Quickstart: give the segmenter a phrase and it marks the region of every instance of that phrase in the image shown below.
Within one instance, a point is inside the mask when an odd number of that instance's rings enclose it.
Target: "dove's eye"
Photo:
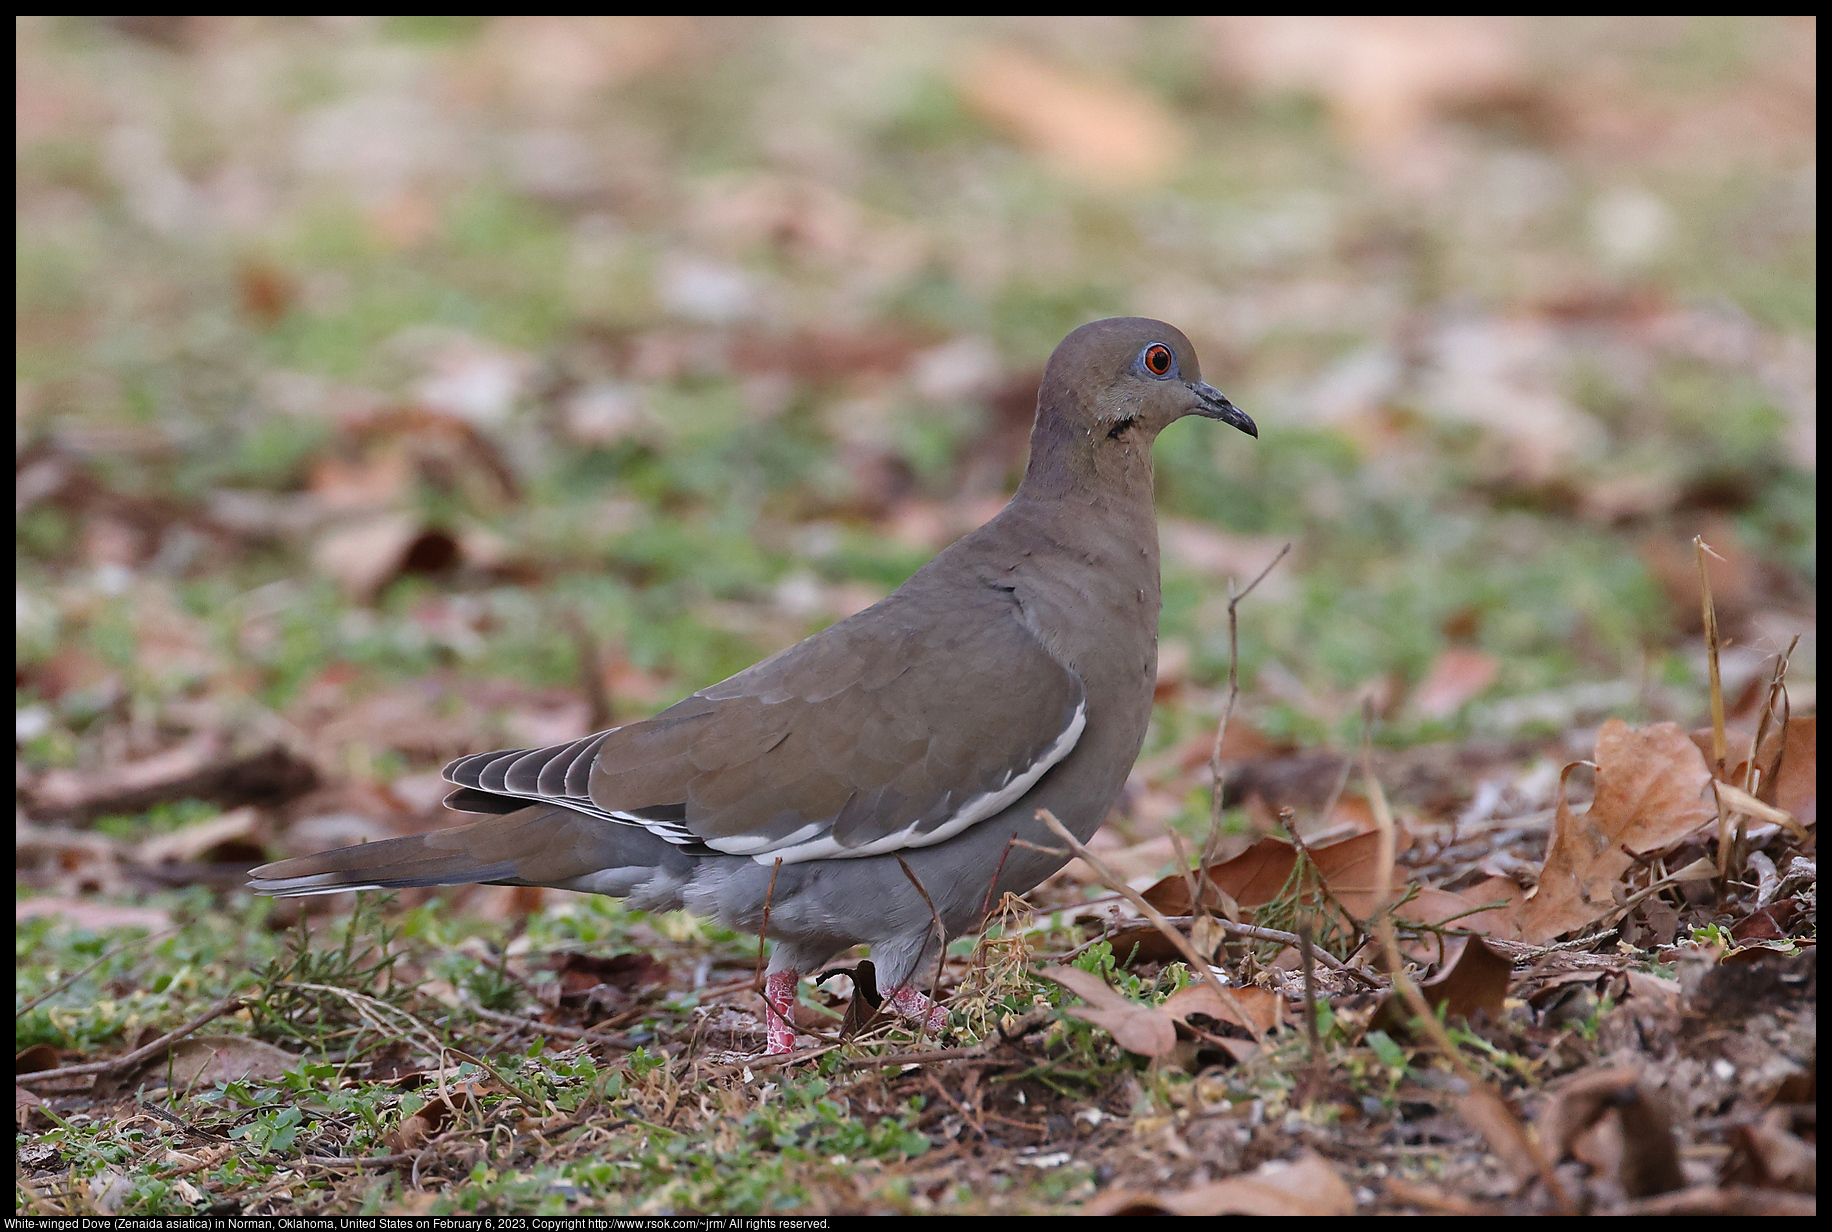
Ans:
[[[1158,342],[1146,347],[1139,358],[1145,368],[1152,376],[1161,378],[1169,375],[1175,364],[1174,355],[1168,347]]]

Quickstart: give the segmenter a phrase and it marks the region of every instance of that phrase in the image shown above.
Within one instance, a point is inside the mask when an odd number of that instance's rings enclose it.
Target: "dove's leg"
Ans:
[[[885,999],[886,1004],[900,1015],[914,1022],[920,1023],[928,1033],[938,1033],[946,1027],[948,1022],[948,1011],[918,990],[913,983],[904,985],[889,992]]]
[[[767,1038],[766,1053],[771,1055],[793,1052],[795,1035],[793,1011],[799,974],[792,970],[770,971],[765,980],[766,1024]]]

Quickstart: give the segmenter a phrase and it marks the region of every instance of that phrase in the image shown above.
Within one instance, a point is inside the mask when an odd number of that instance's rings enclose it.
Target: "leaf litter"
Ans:
[[[93,46],[160,50],[115,67],[131,85],[256,44],[284,57],[292,34],[181,19],[113,19],[71,43],[47,25],[22,26],[20,589],[20,1209],[73,1214],[467,1209],[1175,1213],[1801,1213],[1813,1204],[1816,873],[1810,507],[1786,504],[1814,423],[1810,346],[1784,302],[1713,308],[1666,286],[1681,193],[1665,180],[1590,193],[1597,167],[1696,162],[1702,125],[1761,166],[1800,150],[1799,60],[1776,48],[1738,89],[1633,89],[1579,39],[1566,72],[1506,19],[1225,19],[1190,27],[1193,61],[1150,80],[1126,67],[1135,33],[985,28],[915,74],[909,111],[782,122],[768,169],[703,176],[677,195],[672,145],[612,96],[696,122],[669,89],[732,51],[712,27],[645,19],[507,19],[470,34],[328,26],[311,37],[393,47],[430,76],[288,115],[263,98],[205,109],[246,124],[195,147],[95,90]],[[299,901],[240,910],[232,888],[252,860],[436,825],[439,761],[480,746],[543,743],[651,710],[852,609],[995,510],[1021,458],[1042,347],[1095,308],[1081,280],[1127,232],[1223,262],[1141,282],[1137,310],[1191,321],[1201,350],[1318,451],[1267,463],[1273,506],[1242,472],[1224,498],[1168,448],[1161,464],[1168,603],[1153,743],[1091,853],[1166,920],[1162,928],[1081,862],[953,947],[941,971],[951,1031],[923,1039],[877,1011],[868,958],[851,958],[793,1011],[810,1046],[791,1064],[762,1060],[753,939],[518,887],[406,892],[387,919]],[[1480,508],[1477,549],[1499,574],[1547,535],[1572,573],[1370,616],[1380,602],[1464,585],[1445,573],[1379,591],[1359,571],[1412,490],[1431,498],[1430,522],[1448,527]],[[131,222],[109,253],[124,291],[196,296],[152,315],[186,328],[113,367],[71,347],[116,320],[65,275],[100,193]],[[1216,195],[1176,169],[1219,125],[1267,168],[1341,145],[1387,203],[1371,210],[1317,188]],[[352,262],[309,229],[254,238],[290,176],[362,179]],[[1307,537],[1256,598],[1274,616],[1247,635],[1245,714],[1219,686],[1222,579],[1251,575],[1291,536],[1294,501]],[[249,236],[219,292],[196,287],[190,248],[156,274],[158,236],[207,233]],[[999,191],[912,202],[870,186],[876,159],[909,186],[983,176],[1049,208],[1018,218]],[[1761,209],[1736,225],[1792,262],[1791,188],[1769,175]],[[493,136],[457,141],[410,96],[437,78]],[[1588,573],[1577,538],[1619,540],[1642,573]],[[1364,766],[1340,749],[1370,699],[1385,743]],[[179,1036],[124,1073],[64,1073],[135,1052],[180,1022]],[[1475,263],[1506,312],[1455,309]],[[1533,239],[1563,215],[1587,218],[1589,241]],[[490,175],[515,186],[506,204],[464,197]],[[1444,1022],[1430,1030],[1394,986],[1405,979]],[[1716,549],[1706,587],[1689,533]],[[1366,656],[1364,626],[1400,652]]]

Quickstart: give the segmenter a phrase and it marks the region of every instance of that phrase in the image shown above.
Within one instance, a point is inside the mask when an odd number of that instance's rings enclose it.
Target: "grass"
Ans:
[[[1815,342],[1813,127],[1789,110],[1799,31],[1778,19],[1526,23],[1513,93],[1425,110],[1419,168],[1353,142],[1323,82],[1263,88],[1201,22],[808,26],[788,21],[592,26],[602,80],[549,72],[534,24],[400,17],[365,23],[46,20],[21,25],[15,368],[22,496],[16,532],[16,686],[22,802],[55,770],[87,783],[206,730],[305,750],[327,782],[298,815],[264,805],[262,843],[311,816],[399,817],[394,785],[580,699],[586,629],[620,721],[644,716],[820,627],[862,595],[894,589],[947,538],[921,526],[1008,490],[1020,462],[1002,433],[1027,412],[1025,383],[1068,329],[1107,312],[1162,315],[1196,336],[1207,377],[1259,420],[1260,440],[1182,423],[1157,444],[1158,507],[1230,544],[1296,545],[1241,617],[1241,724],[1285,745],[1354,747],[1364,694],[1390,697],[1376,736],[1386,747],[1550,742],[1608,716],[1693,722],[1707,691],[1691,600],[1659,568],[1659,548],[1704,531],[1736,572],[1725,619],[1746,647],[1812,622],[1817,490],[1801,444]],[[156,1105],[66,1108],[21,1147],[53,1149],[68,1168],[55,1208],[163,1215],[214,1209],[344,1212],[1055,1212],[1164,1158],[1131,1145],[1172,1126],[1217,1160],[1248,1161],[1210,1129],[1240,1123],[1401,1115],[1434,1065],[1344,1007],[1322,1025],[1340,1100],[1298,1090],[1296,1042],[1219,1076],[1145,1064],[1072,1016],[1030,960],[1081,944],[1070,909],[956,948],[980,973],[956,1027],[981,1040],[1043,1001],[1053,1014],[995,1079],[874,1072],[840,1051],[803,1070],[692,1076],[656,1059],[724,1004],[701,988],[749,974],[757,943],[706,923],[572,897],[512,921],[433,898],[303,924],[264,899],[134,886],[118,896],[170,915],[178,932],[155,940],[33,916],[15,932],[20,1005],[101,957],[102,964],[18,1019],[18,1042],[82,1059],[122,1052],[232,993],[252,1000],[219,1030],[283,1043],[299,1060],[284,1076],[210,1085]],[[956,86],[955,53],[1011,43],[1167,109],[1192,151],[1159,185],[1115,191],[1067,179]],[[1170,556],[1161,637],[1189,662],[1155,707],[1148,757],[1203,741],[1227,670],[1226,571]],[[363,481],[431,528],[491,531],[500,554],[353,593],[315,555]],[[624,1006],[625,1053],[536,1038],[472,1011],[544,1014],[560,952],[660,954],[672,982]],[[423,402],[427,376],[480,380],[441,355],[447,343],[514,361],[511,395],[467,425],[481,454],[443,452],[439,433],[376,433],[363,408]],[[1480,376],[1464,405],[1523,390],[1570,410],[1593,436],[1547,476],[1513,467],[1525,438],[1459,420],[1443,372]],[[389,1068],[436,1041],[477,1096],[435,1126],[426,1175],[299,1162],[380,1151],[431,1105]],[[1447,715],[1419,716],[1405,702],[1451,647],[1492,656],[1496,680]],[[91,836],[126,845],[215,818],[217,804],[181,799],[95,820]],[[1178,964],[1139,970],[1097,945],[1077,960],[1138,1000],[1159,1001],[1188,977]],[[575,429],[576,396],[607,383],[641,406],[641,426],[611,440]],[[998,370],[939,392],[914,375],[938,343],[990,346]],[[715,269],[746,302],[671,309],[666,274],[685,259]],[[1529,1047],[1502,1031],[1460,1040],[1495,1079],[1524,1088]],[[1607,248],[1598,222],[1624,202],[1655,221],[1641,256]],[[1162,824],[1200,840],[1208,800],[1180,779]],[[42,864],[22,893],[87,895],[78,871]],[[229,525],[236,495],[273,515],[266,530]],[[1528,334],[1544,349],[1511,368],[1505,340]],[[1567,699],[1619,685],[1600,709]],[[1810,686],[1810,638],[1792,668]]]

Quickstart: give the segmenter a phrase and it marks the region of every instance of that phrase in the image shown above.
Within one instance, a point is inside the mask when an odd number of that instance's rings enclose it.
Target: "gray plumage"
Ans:
[[[479,883],[542,886],[623,896],[643,910],[687,909],[750,933],[762,926],[767,895],[772,972],[807,972],[854,944],[869,943],[881,988],[908,986],[934,960],[934,919],[897,859],[900,855],[927,892],[950,936],[976,928],[984,904],[1032,888],[1065,860],[1010,841],[1054,845],[1036,812],[1047,807],[1083,840],[1095,831],[1118,794],[1143,742],[1153,697],[1160,587],[1150,448],[1159,430],[1188,413],[1219,419],[1257,436],[1253,422],[1201,380],[1194,350],[1179,331],[1158,321],[1124,317],[1086,325],[1065,338],[1046,367],[1025,481],[998,517],[943,551],[882,602],[649,718],[555,748],[476,754],[447,766],[451,807],[486,814],[464,826],[268,864],[250,873],[254,890],[284,896],[356,889]]]

